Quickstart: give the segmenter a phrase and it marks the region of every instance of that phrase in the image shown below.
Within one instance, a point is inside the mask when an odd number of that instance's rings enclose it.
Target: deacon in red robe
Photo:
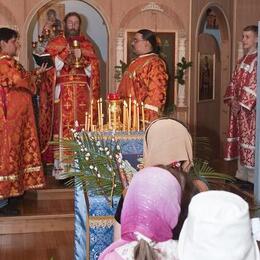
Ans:
[[[32,94],[35,93],[35,83],[37,79],[37,75],[32,75],[24,70],[24,68],[13,58],[16,54],[19,45],[17,32],[8,28],[0,28],[0,200],[11,197],[22,195],[25,190],[39,188],[43,188],[45,181],[41,161],[41,157],[32,102]]]
[[[145,114],[145,120],[149,122],[159,117],[161,111],[163,110],[166,98],[167,81],[168,79],[165,62],[161,59],[157,53],[159,51],[155,34],[149,30],[143,29],[145,30],[140,30],[136,33],[132,43],[133,50],[138,57],[132,61],[127,69],[124,73],[117,92],[123,99],[127,99],[131,96],[132,100],[136,99],[138,103],[144,102]]]
[[[244,47],[247,51],[246,55],[238,61],[236,68],[233,74],[231,82],[226,91],[224,100],[230,107],[230,123],[227,135],[227,141],[225,149],[225,160],[230,160],[239,158],[238,170],[236,176],[239,179],[253,183],[254,179],[255,155],[255,145],[256,123],[256,83],[257,61],[257,55],[256,51],[257,43],[257,26],[247,26],[243,32],[243,40]]]

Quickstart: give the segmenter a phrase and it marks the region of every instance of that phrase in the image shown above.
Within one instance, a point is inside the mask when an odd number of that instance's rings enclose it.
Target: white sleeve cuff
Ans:
[[[57,71],[59,71],[63,68],[64,64],[64,62],[57,56],[55,56],[55,67]]]
[[[88,65],[85,69],[84,67],[85,73],[90,79],[91,75],[91,65]]]

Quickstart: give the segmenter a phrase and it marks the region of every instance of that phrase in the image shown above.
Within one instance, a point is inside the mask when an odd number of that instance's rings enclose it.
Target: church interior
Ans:
[[[103,100],[107,99],[108,94],[116,92],[122,77],[122,68],[124,64],[129,64],[133,58],[131,51],[131,42],[135,33],[141,29],[149,29],[156,33],[161,47],[161,54],[167,65],[169,75],[166,102],[164,108],[167,115],[178,120],[187,126],[192,135],[197,157],[208,159],[210,166],[216,171],[233,177],[236,173],[237,161],[224,161],[224,147],[229,121],[229,107],[224,103],[223,99],[237,61],[244,55],[242,41],[242,34],[243,28],[249,25],[256,25],[260,19],[260,0],[157,0],[153,1],[141,0],[137,1],[115,0],[0,0],[0,27],[7,27],[19,31],[20,50],[17,58],[26,70],[32,71],[36,66],[32,54],[37,46],[41,43],[40,38],[48,18],[47,12],[51,9],[55,11],[56,18],[62,28],[64,16],[70,12],[78,12],[82,19],[81,33],[86,34],[93,44],[98,57],[100,68],[100,94]],[[23,259],[56,260],[74,259],[74,210],[74,190],[52,176],[50,165],[45,165],[46,186],[42,189],[26,191],[23,196],[13,198],[10,203],[19,208],[20,215],[16,216],[0,216],[0,259],[9,260]],[[210,189],[230,191],[239,195],[249,203],[253,216],[254,200],[253,189],[243,189],[235,183],[228,183],[220,179],[209,180]],[[105,238],[97,234],[95,238],[87,235],[87,244],[91,239],[101,243]],[[87,259],[98,259],[98,254],[91,253],[89,248]],[[34,97],[36,123],[38,114],[37,107],[38,98]],[[206,139],[209,150],[199,143]],[[111,228],[113,220],[106,218],[102,221],[109,222]],[[191,65],[183,69],[183,62],[187,62]],[[90,223],[95,224],[98,220],[90,219]],[[178,78],[180,68],[184,74]],[[105,103],[100,105],[105,109]]]

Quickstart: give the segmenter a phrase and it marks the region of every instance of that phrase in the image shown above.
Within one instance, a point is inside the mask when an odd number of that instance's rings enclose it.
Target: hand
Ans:
[[[39,75],[47,71],[47,68],[48,64],[47,63],[43,63],[40,68],[37,69],[36,74]]]
[[[237,116],[240,110],[240,106],[238,102],[237,101],[233,101],[231,104],[231,111],[234,116]]]

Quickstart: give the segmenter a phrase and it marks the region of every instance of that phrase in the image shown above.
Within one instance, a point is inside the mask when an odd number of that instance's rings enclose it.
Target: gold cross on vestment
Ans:
[[[71,104],[67,102],[64,106],[67,108],[65,109],[69,109],[71,106]]]
[[[82,102],[78,105],[81,107],[85,107],[86,105],[87,104]]]

